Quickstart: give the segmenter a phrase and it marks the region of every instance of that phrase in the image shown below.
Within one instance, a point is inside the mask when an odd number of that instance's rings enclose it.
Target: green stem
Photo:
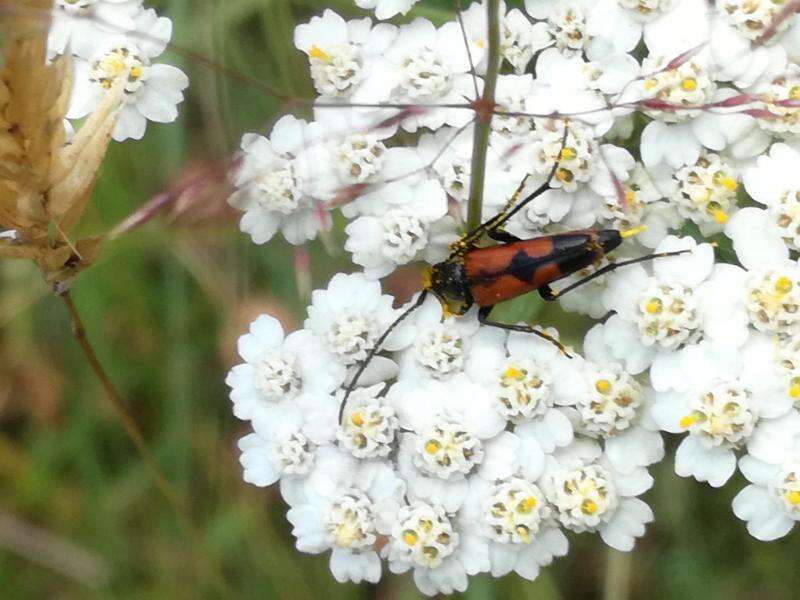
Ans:
[[[603,593],[603,600],[627,600],[630,596],[631,571],[632,567],[632,552],[620,552],[609,548],[606,554],[606,565],[604,586]]]
[[[486,168],[486,161],[491,129],[491,122],[495,104],[495,93],[500,63],[500,29],[499,0],[488,0],[487,5],[488,35],[488,64],[485,78],[483,95],[477,104],[476,119],[473,141],[473,150],[471,164],[471,184],[468,208],[467,228],[470,232],[479,226],[482,220],[482,207]]]
[[[195,552],[201,563],[200,567],[223,597],[232,597],[229,588],[219,565],[204,553],[200,531],[195,526],[190,517],[184,500],[173,487],[168,478],[155,459],[148,447],[144,437],[121,395],[115,387],[96,354],[93,346],[89,341],[83,321],[69,291],[60,294],[69,314],[73,335],[80,347],[95,376],[103,387],[108,404],[116,416],[144,463],[156,487],[164,497],[188,536],[191,547],[190,551]]]

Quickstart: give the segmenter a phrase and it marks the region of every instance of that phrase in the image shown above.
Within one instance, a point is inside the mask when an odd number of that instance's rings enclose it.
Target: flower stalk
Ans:
[[[485,181],[487,154],[491,129],[491,124],[495,103],[495,93],[500,63],[500,27],[499,0],[488,0],[487,5],[488,37],[488,62],[483,94],[477,102],[471,166],[471,181],[467,225],[468,230],[473,230],[481,223],[484,185]]]
[[[609,548],[606,554],[606,567],[604,576],[604,580],[603,596],[604,600],[627,600],[630,596],[630,585],[632,562],[632,552],[622,552]]]

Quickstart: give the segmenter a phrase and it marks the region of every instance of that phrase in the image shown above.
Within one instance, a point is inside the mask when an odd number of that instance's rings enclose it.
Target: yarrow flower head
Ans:
[[[329,228],[330,218],[314,186],[315,182],[313,164],[319,150],[318,146],[310,144],[307,122],[287,116],[279,120],[273,128],[270,140],[257,134],[246,134],[242,139],[242,154],[239,165],[233,171],[233,181],[237,189],[229,199],[229,204],[245,213],[240,220],[240,229],[250,235],[254,243],[262,244],[270,240],[279,229],[290,243],[299,244],[314,238],[319,231]]]
[[[106,94],[112,93],[112,89],[121,86],[121,109],[112,135],[117,142],[130,138],[137,140],[143,137],[148,121],[163,123],[174,122],[178,115],[177,107],[183,100],[183,92],[188,86],[188,77],[179,69],[170,65],[153,62],[164,50],[171,36],[172,24],[169,19],[157,15],[153,9],[139,11],[133,15],[128,36],[119,33],[102,36],[102,41],[92,45],[92,51],[84,57],[78,56],[74,58],[75,67],[74,82],[67,119],[80,119],[88,115],[97,108]]]
[[[471,575],[516,573],[529,580],[570,548],[565,533],[596,534],[615,550],[630,551],[655,516],[641,497],[654,483],[647,469],[665,458],[665,436],[677,436],[674,473],[720,488],[739,469],[750,483],[733,501],[733,512],[759,540],[786,536],[800,517],[800,181],[798,177],[799,19],[778,2],[725,0],[715,3],[663,0],[527,0],[523,10],[499,6],[499,49],[490,49],[488,2],[473,3],[452,21],[435,25],[415,14],[392,25],[367,18],[347,21],[329,9],[296,27],[294,40],[317,94],[311,121],[285,115],[267,137],[247,133],[232,167],[232,205],[242,212],[239,227],[260,245],[280,232],[290,244],[301,245],[326,230],[325,247],[341,243],[359,272],[335,274],[325,288],[313,291],[302,330],[287,334],[276,320],[262,315],[239,340],[240,360],[227,377],[234,414],[253,428],[238,442],[245,480],[259,487],[278,483],[300,552],[330,552],[330,570],[337,581],[378,582],[386,565],[392,573],[412,572],[415,585],[427,596],[465,591]],[[137,104],[158,52],[125,41],[91,63],[95,87],[121,90]],[[499,302],[529,291],[596,321],[583,336],[536,324],[537,304]],[[381,20],[408,13],[414,0],[356,0]],[[380,280],[392,276],[386,289],[400,289],[408,273],[424,271],[422,292],[405,291],[406,304],[384,293]],[[488,224],[476,235],[467,225],[478,213]],[[494,90],[493,105],[482,104],[483,88]]]

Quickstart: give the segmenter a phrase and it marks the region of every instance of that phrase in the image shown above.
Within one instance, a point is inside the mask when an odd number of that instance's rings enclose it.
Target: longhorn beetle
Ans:
[[[451,253],[446,259],[426,270],[423,289],[415,301],[381,335],[360,365],[346,388],[339,410],[340,423],[349,397],[367,366],[394,329],[423,303],[430,292],[438,298],[446,315],[462,315],[477,304],[479,323],[497,328],[534,334],[552,343],[568,356],[563,345],[547,334],[529,325],[513,325],[492,321],[489,316],[494,305],[535,290],[547,301],[552,301],[596,278],[621,267],[658,258],[685,254],[688,250],[651,254],[608,265],[558,291],[551,289],[550,284],[598,262],[622,243],[623,239],[640,233],[644,227],[627,230],[580,230],[522,240],[504,230],[504,225],[527,204],[549,189],[553,177],[561,174],[559,162],[566,145],[568,131],[567,124],[558,157],[546,181],[518,203],[526,178],[500,212],[463,236],[451,246]],[[490,247],[479,247],[483,235],[501,243]]]

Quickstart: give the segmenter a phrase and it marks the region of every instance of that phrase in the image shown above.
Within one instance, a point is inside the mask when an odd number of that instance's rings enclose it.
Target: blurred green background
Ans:
[[[302,555],[294,550],[283,504],[275,489],[257,489],[242,482],[234,443],[247,429],[232,416],[223,379],[235,359],[235,340],[258,312],[275,313],[291,328],[301,322],[306,302],[293,268],[293,249],[280,239],[256,248],[238,229],[211,174],[203,194],[169,210],[139,230],[108,244],[100,260],[74,286],[74,298],[85,319],[89,335],[196,528],[189,534],[164,499],[104,398],[70,333],[66,311],[28,263],[0,262],[0,598],[416,598],[410,578],[387,576],[379,586],[338,585],[329,574],[326,556]],[[769,545],[752,540],[730,511],[730,499],[743,484],[739,477],[720,492],[673,475],[670,461],[654,469],[657,485],[646,495],[658,518],[632,555],[630,584],[633,598],[797,598],[800,587],[800,539],[796,533]],[[236,146],[241,132],[263,130],[288,108],[272,96],[208,68],[191,55],[167,51],[166,60],[185,69],[193,82],[177,124],[150,126],[144,141],[112,145],[83,232],[105,232],[156,194],[175,185],[181,176],[212,173]],[[304,61],[291,42],[293,25],[330,6],[345,15],[362,16],[350,0],[284,2],[280,0],[164,0],[148,3],[174,20],[176,44],[269,83],[295,99],[312,96]],[[609,556],[598,536],[572,536],[571,552],[531,583],[517,577],[473,579],[466,598],[601,598]],[[309,246],[313,286],[321,287],[336,270],[352,269],[341,251],[330,254],[319,240]],[[538,303],[528,297],[508,310],[574,331],[579,323],[552,307],[541,313]],[[453,2],[422,0],[413,13],[441,22],[453,16]],[[413,276],[398,276],[389,287],[401,295],[414,287]],[[341,223],[332,234],[333,247],[342,247]],[[298,116],[309,116],[302,102],[293,109]]]

